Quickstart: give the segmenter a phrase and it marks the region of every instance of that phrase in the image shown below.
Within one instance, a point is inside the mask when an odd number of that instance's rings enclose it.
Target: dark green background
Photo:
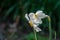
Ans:
[[[41,10],[46,14],[50,16],[52,21],[51,24],[52,24],[52,28],[55,32],[56,30],[58,35],[60,34],[60,0],[0,0],[0,21],[3,20],[7,20],[10,16],[11,20],[14,20],[17,15],[19,15],[23,22],[23,24],[26,28],[27,25],[25,25],[26,21],[25,17],[24,16],[27,12],[29,14],[31,12],[36,12],[37,10]],[[46,18],[45,21],[43,19],[44,23],[42,25],[43,29],[44,28],[48,27],[48,22]],[[27,29],[28,31],[28,28]],[[24,30],[24,29],[23,28],[23,30]]]

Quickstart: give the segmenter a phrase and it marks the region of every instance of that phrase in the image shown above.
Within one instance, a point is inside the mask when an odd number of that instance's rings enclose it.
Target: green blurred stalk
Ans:
[[[35,29],[34,32],[35,40],[37,40],[37,37]],[[34,30],[34,27],[33,28]]]
[[[51,19],[48,15],[49,25],[49,40],[52,40],[52,34],[51,23]]]
[[[55,32],[55,40],[56,40],[56,30]]]

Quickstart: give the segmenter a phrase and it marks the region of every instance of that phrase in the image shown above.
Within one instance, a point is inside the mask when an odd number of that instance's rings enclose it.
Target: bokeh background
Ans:
[[[2,24],[4,25],[5,24],[5,27],[2,28],[4,30],[3,35],[4,35],[4,39],[6,39],[6,40],[18,40],[19,39],[19,40],[34,40],[34,33],[33,33],[33,29],[30,26],[27,20],[25,19],[25,15],[27,13],[29,14],[30,12],[34,12],[35,13],[37,10],[42,10],[45,14],[49,15],[51,17],[51,24],[52,26],[51,27],[52,27],[52,31],[53,33],[52,34],[53,34],[53,39],[54,39],[54,32],[56,31],[57,34],[56,35],[57,38],[59,38],[60,37],[60,0],[0,0],[0,25],[2,25]],[[43,23],[39,26],[42,29],[42,31],[38,33],[37,33],[38,40],[45,40],[45,39],[48,40],[49,29],[48,29],[48,20],[46,19],[43,20]],[[11,35],[12,32],[8,31],[10,29],[9,24],[19,23],[17,24],[16,28],[17,27],[17,32],[15,34],[14,33],[12,34],[14,36],[14,38],[12,37],[10,39],[8,38]],[[17,16],[19,16],[18,18]],[[17,37],[15,38],[15,36]],[[3,23],[5,23],[3,24]],[[17,19],[17,20],[16,20]]]

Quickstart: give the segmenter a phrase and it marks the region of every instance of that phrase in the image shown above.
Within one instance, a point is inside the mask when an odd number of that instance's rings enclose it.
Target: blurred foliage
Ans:
[[[30,33],[27,37],[27,40],[34,40],[34,33]],[[39,40],[48,40],[48,37],[41,36],[37,35],[38,39]]]
[[[59,32],[60,28],[60,0],[0,0],[0,20],[6,20],[6,22],[8,18],[9,19],[14,20],[17,15],[19,15],[21,19],[23,22],[24,27],[27,27],[27,25],[26,20],[24,16],[26,13],[35,12],[38,10],[43,10],[45,14],[49,15],[51,17],[52,23],[51,21],[52,27],[52,29],[58,32],[56,33],[59,33],[60,31]],[[48,27],[48,23],[46,19],[44,22],[46,22],[42,24],[42,27],[45,27],[43,28]],[[28,29],[29,28],[27,28],[27,29]]]

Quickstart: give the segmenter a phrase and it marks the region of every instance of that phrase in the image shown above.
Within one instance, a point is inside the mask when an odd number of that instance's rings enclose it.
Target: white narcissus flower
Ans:
[[[34,13],[30,13],[29,15],[27,14],[25,14],[25,18],[29,21],[30,26],[33,26],[35,28],[33,29],[37,31],[36,32],[42,31],[41,30],[38,26],[40,22],[36,20],[38,19],[36,18]],[[29,16],[29,17],[28,18],[28,16]],[[29,20],[29,18],[30,18],[30,19]]]
[[[41,10],[37,11],[34,15],[34,13],[29,13],[29,15],[27,14],[25,14],[25,18],[28,20],[30,25],[33,26],[36,31],[36,32],[43,31],[38,27],[40,23],[41,25],[42,23],[42,19],[48,16],[44,14],[43,11],[39,11]]]
[[[30,19],[29,23],[33,25],[33,26],[37,33],[38,32],[42,30],[38,27],[38,26],[40,22],[39,22],[34,13],[30,13],[29,15]],[[31,22],[32,20],[32,24]]]

